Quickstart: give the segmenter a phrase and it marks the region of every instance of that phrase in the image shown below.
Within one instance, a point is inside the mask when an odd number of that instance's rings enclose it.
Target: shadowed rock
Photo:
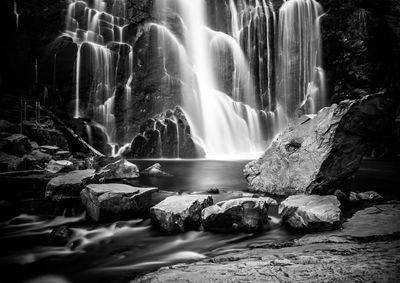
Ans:
[[[234,199],[220,202],[215,205],[205,208],[202,212],[202,223],[205,230],[217,232],[235,232],[246,231],[250,232],[255,231],[260,231],[264,229],[264,225],[268,223],[268,209],[271,204],[277,205],[276,201],[267,197],[263,197],[261,198],[246,198]]]
[[[86,208],[87,214],[92,220],[97,222],[107,220],[113,220],[127,218],[136,218],[148,214],[151,203],[152,193],[158,190],[157,188],[149,188],[135,187],[123,184],[89,184],[81,192],[81,199]]]

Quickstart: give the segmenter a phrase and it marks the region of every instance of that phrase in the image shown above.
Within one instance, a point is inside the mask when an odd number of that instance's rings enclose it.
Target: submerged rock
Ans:
[[[96,171],[95,175],[93,177],[90,181],[91,183],[95,183],[119,179],[130,179],[139,177],[139,171],[138,167],[134,164],[124,159],[121,159],[107,165]]]
[[[76,170],[60,176],[51,179],[46,187],[45,196],[47,198],[51,198],[54,200],[59,200],[64,198],[73,197],[78,197],[81,191],[84,187],[86,182],[95,175],[95,169],[87,169],[85,170]]]
[[[378,201],[383,199],[383,197],[381,195],[374,191],[368,191],[364,192],[350,192],[349,200],[350,202],[369,201]]]
[[[268,223],[268,210],[270,205],[277,205],[276,201],[267,197],[262,197],[260,198],[242,198],[219,202],[215,205],[205,208],[202,212],[202,224],[205,230],[216,232],[221,232],[260,231],[264,229],[264,225]]]
[[[340,228],[342,220],[342,217],[340,208],[340,203],[336,197],[332,195],[327,196],[309,195],[298,195],[294,196],[290,196],[281,203],[279,207],[279,212],[284,222],[288,223],[292,227],[316,231],[325,230],[334,230]]]
[[[67,244],[72,238],[73,234],[73,231],[67,226],[63,225],[53,229],[49,237],[49,242],[53,245],[58,245],[63,246]]]
[[[184,232],[193,229],[199,228],[201,221],[201,210],[208,206],[213,204],[213,200],[211,196],[203,195],[182,195],[178,196],[172,196],[167,198],[155,206],[150,209],[150,216],[153,224],[160,227],[164,230],[171,233],[178,232]]]
[[[115,220],[117,219],[141,217],[148,214],[151,204],[152,193],[158,190],[157,188],[151,188],[135,187],[123,184],[89,184],[80,193],[83,204],[86,208],[87,214],[92,220],[97,222],[107,220]]]
[[[246,165],[244,171],[250,190],[285,196],[297,194],[333,194],[336,188],[342,186],[357,170],[371,140],[379,136],[389,123],[390,117],[388,109],[391,109],[391,103],[379,96],[369,96],[360,100],[351,101],[347,100],[323,109],[314,117],[301,118],[285,129],[272,143],[261,158]]]
[[[161,166],[159,163],[155,163],[155,164],[143,170],[140,174],[141,176],[152,177],[171,177],[174,176],[163,171]]]

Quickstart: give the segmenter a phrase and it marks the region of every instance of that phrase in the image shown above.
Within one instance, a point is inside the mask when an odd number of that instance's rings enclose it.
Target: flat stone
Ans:
[[[178,196],[173,196],[169,197],[150,209],[150,215],[152,223],[170,233],[186,231],[199,228],[201,221],[201,210],[208,206],[212,205],[213,201],[212,197],[207,195],[182,195]]]
[[[39,150],[45,153],[52,155],[56,154],[60,149],[58,146],[47,145],[43,145],[39,147]]]
[[[84,188],[86,181],[94,176],[96,170],[92,169],[87,169],[85,170],[76,170],[60,176],[51,179],[46,187],[45,197],[50,198],[57,200],[68,197],[76,197],[80,195],[80,191]]]
[[[246,231],[250,232],[255,231],[261,231],[268,222],[268,210],[270,205],[277,205],[276,201],[267,197],[263,197],[259,198],[242,198],[219,202],[215,205],[205,208],[202,212],[202,223],[205,230],[216,232],[235,232]]]
[[[341,225],[341,216],[340,203],[336,196],[330,195],[330,196],[308,195],[297,195],[295,196],[290,196],[281,203],[279,207],[279,212],[284,222],[288,223],[292,227],[316,231],[321,230],[331,230],[338,229]]]
[[[86,208],[87,214],[92,220],[98,222],[108,220],[114,220],[126,218],[133,218],[142,217],[147,214],[148,214],[151,204],[152,193],[157,191],[157,188],[151,188],[135,187],[123,184],[89,184],[80,193],[83,204]]]

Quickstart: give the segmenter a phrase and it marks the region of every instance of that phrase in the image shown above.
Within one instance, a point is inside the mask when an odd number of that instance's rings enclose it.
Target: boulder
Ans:
[[[35,141],[40,145],[54,145],[64,150],[68,150],[68,143],[63,133],[56,129],[53,122],[49,119],[44,122],[30,121],[23,121],[22,125],[23,133],[28,136],[31,140]]]
[[[167,173],[163,171],[161,166],[159,163],[155,163],[155,164],[143,170],[140,174],[141,176],[152,177],[172,177],[172,175]]]
[[[366,201],[378,201],[383,199],[383,197],[381,195],[374,191],[369,191],[365,192],[350,192],[349,201],[353,202]]]
[[[113,180],[120,179],[131,179],[139,177],[139,171],[138,167],[134,164],[124,159],[121,159],[107,165],[96,171],[95,175],[93,177],[90,181],[92,183],[96,183]]]
[[[60,200],[66,198],[79,197],[80,191],[84,188],[85,184],[89,179],[93,177],[95,173],[95,169],[87,169],[85,170],[76,170],[60,176],[51,179],[46,187],[45,196],[47,198],[51,198],[54,200]]]
[[[208,206],[213,204],[213,200],[211,196],[203,195],[182,195],[178,196],[172,196],[167,198],[150,209],[150,216],[153,224],[170,233],[181,232],[199,228],[201,221],[201,210]]]
[[[281,203],[279,207],[279,213],[284,221],[294,228],[304,229],[313,231],[330,230],[334,230],[340,228],[342,221],[342,217],[340,208],[340,203],[336,197],[332,195],[325,196],[313,195],[298,195],[294,196],[290,196]]]
[[[125,218],[141,217],[148,214],[151,204],[152,193],[158,190],[157,188],[151,188],[135,187],[123,184],[89,184],[81,192],[81,198],[83,203],[86,208],[87,214],[93,221],[115,220]]]
[[[285,196],[300,194],[319,194],[324,195],[333,194],[337,187],[342,187],[346,182],[358,169],[363,156],[366,152],[369,143],[378,138],[385,130],[391,118],[390,111],[392,102],[375,95],[352,101],[347,100],[323,109],[315,116],[300,119],[294,122],[275,138],[261,158],[246,165],[244,169],[244,174],[249,185],[249,189],[253,191]]]
[[[13,134],[3,139],[2,151],[6,153],[20,157],[21,157],[28,153],[32,148],[28,138],[24,135],[20,134]]]
[[[47,165],[45,169],[45,174],[49,176],[55,175],[60,173],[73,171],[74,169],[74,165],[71,161],[65,160],[51,160]]]
[[[277,205],[276,201],[267,197],[262,197],[260,198],[242,198],[219,202],[215,205],[205,208],[202,212],[202,223],[205,230],[216,232],[236,232],[245,231],[249,232],[260,231],[264,229],[264,225],[268,224],[268,210],[270,205]]]

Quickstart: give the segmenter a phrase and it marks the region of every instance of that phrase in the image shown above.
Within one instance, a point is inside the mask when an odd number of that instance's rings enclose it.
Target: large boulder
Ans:
[[[342,216],[340,208],[340,203],[336,197],[332,195],[327,196],[311,195],[298,195],[294,196],[290,196],[282,202],[279,207],[279,213],[284,221],[294,228],[305,229],[313,231],[328,230],[334,230],[340,228],[342,220]]]
[[[333,194],[336,188],[344,185],[347,179],[351,177],[357,170],[370,142],[376,141],[389,123],[391,118],[390,111],[392,103],[379,96],[369,96],[359,100],[352,101],[347,100],[323,109],[315,116],[304,116],[287,127],[272,143],[261,158],[246,165],[244,171],[250,190],[278,195],[287,196],[297,194]]]
[[[276,201],[267,197],[263,197],[259,198],[242,198],[219,202],[215,205],[205,208],[202,212],[202,224],[205,230],[216,232],[235,232],[246,231],[250,232],[255,231],[261,231],[268,222],[268,209],[271,204],[277,205]]]
[[[152,193],[158,190],[157,188],[151,188],[135,187],[123,184],[89,184],[80,193],[82,201],[86,208],[87,214],[92,220],[97,222],[99,221],[121,219],[131,217],[140,217],[148,214],[151,204]]]
[[[207,195],[182,195],[178,196],[172,196],[167,198],[150,209],[150,215],[152,223],[166,231],[171,233],[180,232],[184,232],[193,229],[197,229],[201,223],[201,210],[208,206],[212,205],[213,201],[212,197]]]
[[[46,166],[45,170],[45,174],[49,176],[55,175],[60,173],[73,171],[74,167],[74,165],[71,161],[67,160],[51,160]]]
[[[90,182],[95,183],[108,181],[112,180],[123,179],[131,179],[139,177],[139,171],[138,167],[134,164],[124,159],[120,159],[107,165],[97,170]]]
[[[85,170],[76,170],[60,176],[51,179],[46,187],[45,196],[46,198],[50,198],[54,200],[59,200],[67,198],[79,197],[81,191],[84,187],[86,182],[95,175],[95,169],[87,169]]]

